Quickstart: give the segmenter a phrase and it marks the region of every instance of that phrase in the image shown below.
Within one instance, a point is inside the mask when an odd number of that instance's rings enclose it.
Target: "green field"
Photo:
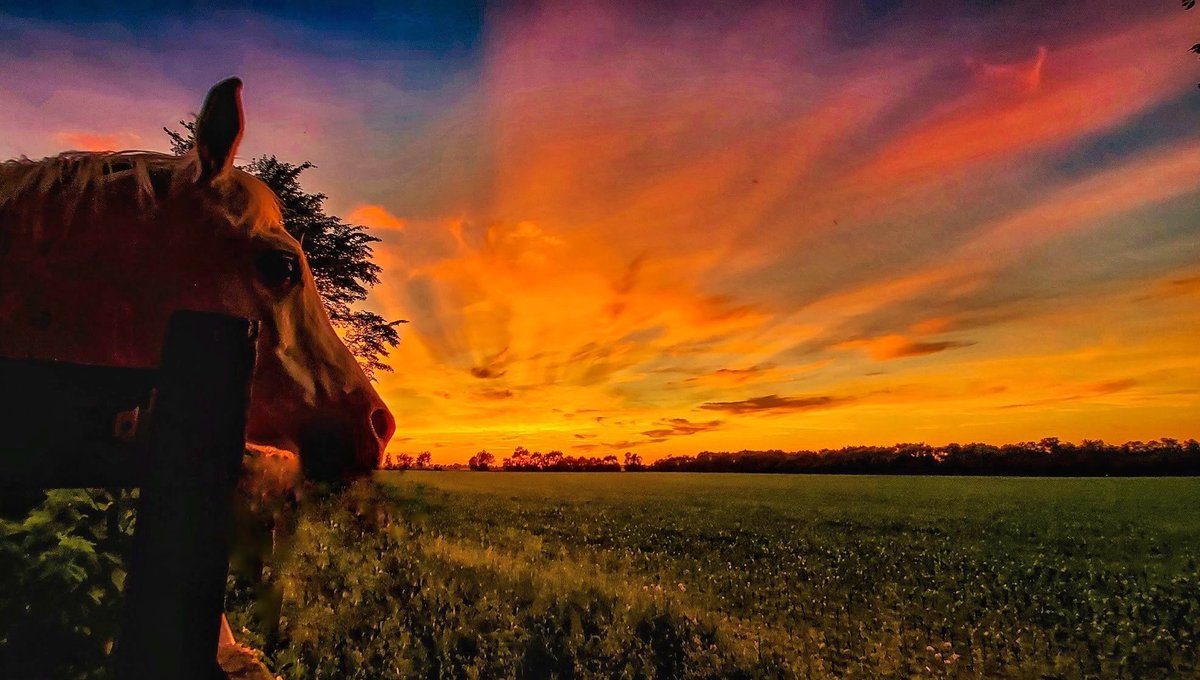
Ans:
[[[285,678],[461,678],[912,677],[1199,677],[1200,558],[1200,479],[1058,479],[619,473],[383,472],[343,494],[306,499],[292,531],[257,583],[233,575],[226,608],[241,639],[264,651],[270,667]],[[102,678],[115,628],[133,515],[131,495],[64,489],[23,515],[0,523],[0,633],[0,677]],[[252,551],[238,550],[234,573],[257,573]]]
[[[1200,619],[1200,531],[1195,520],[1200,502],[1200,479],[1064,479],[559,473],[388,472],[344,498],[311,506],[299,530],[294,556],[277,571],[287,590],[281,638],[267,644],[274,669],[286,677],[692,677],[1178,677],[1200,673],[1196,643]],[[237,615],[234,622],[255,636],[253,619]]]

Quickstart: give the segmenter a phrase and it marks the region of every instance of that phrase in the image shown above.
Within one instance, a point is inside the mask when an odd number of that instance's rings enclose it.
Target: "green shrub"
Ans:
[[[0,616],[0,667],[9,678],[107,678],[104,667],[117,631],[118,612],[125,573],[122,558],[130,543],[133,519],[134,496],[128,492],[96,490],[55,490],[17,519],[0,518]]]

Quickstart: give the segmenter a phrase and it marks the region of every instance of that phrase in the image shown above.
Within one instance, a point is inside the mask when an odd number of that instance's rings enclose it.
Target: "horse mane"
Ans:
[[[149,151],[131,150],[107,152],[67,151],[56,156],[33,160],[24,157],[0,163],[0,213],[15,211],[36,215],[51,207],[64,207],[63,224],[67,225],[87,195],[96,203],[115,191],[116,186],[133,187],[134,199],[147,211],[152,211],[158,199],[171,195],[197,183],[201,170],[199,160],[195,152],[181,156]],[[266,230],[281,224],[283,218],[277,197],[262,181],[237,168],[214,181],[231,222],[253,232]]]

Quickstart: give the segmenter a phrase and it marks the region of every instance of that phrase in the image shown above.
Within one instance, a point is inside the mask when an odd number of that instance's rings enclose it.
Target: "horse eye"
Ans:
[[[300,282],[301,274],[301,269],[298,256],[290,251],[280,250],[265,252],[257,258],[256,265],[264,283],[269,287],[279,289],[289,289]]]

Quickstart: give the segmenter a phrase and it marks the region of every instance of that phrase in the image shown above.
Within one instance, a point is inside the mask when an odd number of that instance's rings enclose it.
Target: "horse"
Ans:
[[[264,182],[233,165],[244,127],[240,80],[232,77],[212,87],[196,120],[194,148],[183,157],[146,151],[69,152],[37,161],[24,158],[0,163],[0,356],[137,367],[156,367],[169,315],[179,309],[219,312],[260,321],[246,433],[247,441],[297,453],[304,476],[323,480],[360,478],[376,467],[395,428],[394,418],[331,325],[300,244],[285,231],[279,201]]]
[[[285,231],[279,200],[263,182],[233,165],[244,127],[240,79],[230,77],[208,92],[196,121],[194,148],[183,157],[146,151],[68,152],[38,161],[23,158],[0,163],[0,356],[132,367],[157,367],[169,316],[180,309],[219,312],[260,321],[246,432],[248,447],[287,451],[299,455],[300,473],[313,480],[351,480],[376,468],[395,427],[394,418],[331,325],[300,244]],[[271,677],[246,649],[236,644],[223,616],[220,635],[221,664],[235,677]]]

